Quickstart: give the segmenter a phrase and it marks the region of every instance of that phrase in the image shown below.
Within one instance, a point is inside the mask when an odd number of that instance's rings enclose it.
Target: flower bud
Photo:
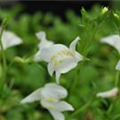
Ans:
[[[113,15],[116,19],[120,20],[120,18],[118,14],[117,13],[113,13]]]
[[[14,62],[23,63],[24,64],[25,63],[29,63],[31,61],[30,58],[26,59],[24,59],[20,57],[15,57],[14,60]]]
[[[104,98],[108,98],[117,96],[117,95],[119,91],[120,90],[116,87],[112,89],[107,91],[98,93],[97,96],[98,97]]]
[[[120,27],[120,17],[118,11],[114,12],[113,13],[113,17],[114,21],[118,28]]]
[[[108,12],[108,8],[106,7],[104,7],[101,12],[102,14],[103,15],[107,13]]]

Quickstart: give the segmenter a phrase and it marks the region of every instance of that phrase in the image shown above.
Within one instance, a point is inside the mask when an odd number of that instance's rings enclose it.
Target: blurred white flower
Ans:
[[[98,93],[97,96],[98,97],[106,98],[113,97],[117,96],[119,89],[116,87],[112,89],[107,91]]]
[[[48,71],[51,76],[52,76],[54,72],[55,70],[56,76],[57,83],[59,83],[59,79],[61,74],[64,73],[65,73],[76,67],[79,61],[83,60],[83,56],[77,52],[75,51],[76,45],[80,38],[79,37],[75,37],[77,38],[71,43],[69,48],[64,45],[60,44],[57,44],[53,45],[50,47],[42,49],[40,56],[44,61],[48,62]]]
[[[12,47],[18,45],[22,43],[22,39],[12,32],[4,30],[2,36],[1,41],[2,39],[3,49],[5,50],[10,47]],[[0,49],[1,51],[1,46]],[[1,29],[0,28],[0,30],[1,30]]]
[[[100,40],[101,42],[102,43],[106,43],[112,46],[113,47],[120,53],[120,36],[116,34],[117,35],[112,35],[105,37]]]
[[[49,47],[54,44],[52,41],[48,41],[46,38],[46,33],[42,31],[37,33],[36,34],[37,38],[41,41],[40,42],[38,45],[38,49],[39,49],[37,53],[36,53],[34,57],[34,61],[39,62],[43,59],[40,57],[41,51],[44,47],[45,48]]]
[[[107,37],[101,39],[101,43],[106,43],[110,45],[116,49],[119,53],[120,55],[120,36],[116,34],[117,35],[111,35]],[[117,64],[115,69],[118,70],[120,70],[120,59]]]
[[[67,97],[67,93],[66,89],[61,86],[54,83],[50,83],[48,84],[47,84],[43,87],[37,90],[31,94],[21,101],[22,104],[29,103],[36,101],[40,101],[41,105],[45,108],[48,109],[48,110],[51,114],[53,116],[54,120],[65,120],[65,118],[63,114],[61,113],[64,111],[73,111],[74,109],[70,104],[64,101],[61,101],[59,100],[64,98]]]

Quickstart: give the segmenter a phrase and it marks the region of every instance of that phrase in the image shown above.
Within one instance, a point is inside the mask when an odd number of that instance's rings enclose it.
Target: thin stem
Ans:
[[[3,21],[0,33],[0,43],[1,53],[3,66],[3,71],[1,83],[0,88],[0,92],[2,92],[4,84],[6,77],[7,67],[7,63],[5,55],[4,48],[2,41],[2,37],[5,26],[5,21]]]
[[[72,116],[76,116],[89,107],[92,103],[96,97],[91,97],[93,98],[89,101],[83,106],[79,108],[72,114],[70,115]]]
[[[107,17],[105,17],[100,23],[98,26],[96,22],[95,25],[95,26],[93,30],[92,35],[91,35],[89,40],[86,44],[88,45],[86,45],[84,54],[85,56],[83,57],[86,57],[89,51],[89,43],[92,42],[93,39],[95,34],[96,34],[97,31],[100,27]],[[76,86],[78,82],[78,78],[76,77],[74,81],[73,86],[71,87],[72,91],[71,89],[72,92]],[[78,71],[80,71],[79,69],[81,68],[79,68]],[[81,72],[77,72],[79,73]],[[87,26],[87,28],[88,28],[88,27]],[[88,29],[87,30],[88,32]],[[76,74],[76,76],[77,76],[77,75]]]
[[[77,72],[75,73],[77,73],[75,77],[74,81],[70,89],[70,94],[73,92],[77,85],[79,80],[79,77],[78,77],[80,73],[80,67],[78,67]]]
[[[112,102],[109,107],[107,111],[108,116],[110,113],[111,115],[112,110],[114,106],[114,102]]]
[[[73,92],[76,87],[76,85],[77,85],[79,80],[78,76],[80,73],[80,71],[81,67],[79,67],[77,71],[77,73],[74,81],[70,90],[70,94]],[[85,53],[85,57],[86,57],[89,51],[89,49],[88,50],[87,48],[90,48],[88,47],[89,45],[89,43],[90,42],[91,42],[91,39],[92,40],[97,29],[96,25],[94,29],[89,42],[88,42],[87,41],[88,44],[87,43],[86,48],[87,46]]]
[[[119,26],[115,23],[116,28],[118,31],[119,37],[120,35],[120,26]]]
[[[71,88],[70,89],[70,94],[73,92],[76,87],[78,83],[79,79],[78,74],[79,76],[81,67],[78,67],[76,76]],[[90,43],[93,38],[96,30],[96,26],[95,28],[92,35],[90,39]],[[88,49],[86,49],[85,56],[86,57],[89,51],[88,50]],[[88,44],[87,45],[86,44],[87,48],[90,48],[88,47],[89,43],[87,41]],[[84,62],[83,61],[83,63],[84,63]]]
[[[118,86],[119,82],[119,80],[120,72],[118,71],[116,72],[115,81],[115,86]]]
[[[3,46],[2,41],[2,35],[4,30],[2,29],[4,28],[1,28],[0,37],[0,44],[1,50],[3,61],[3,68],[5,72],[7,68],[6,59]]]

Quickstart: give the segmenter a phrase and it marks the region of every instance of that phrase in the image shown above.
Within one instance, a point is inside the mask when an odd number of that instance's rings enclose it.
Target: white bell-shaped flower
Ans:
[[[61,86],[54,83],[50,83],[48,84],[47,84],[43,87],[37,90],[31,94],[21,101],[22,104],[29,103],[36,101],[40,101],[41,105],[45,108],[48,109],[52,116],[53,116],[54,120],[65,120],[65,118],[63,114],[61,113],[64,111],[73,111],[74,109],[70,104],[64,101],[59,101],[62,99],[66,97],[67,97],[67,93],[66,89]]]
[[[112,89],[107,91],[98,93],[97,96],[98,97],[106,98],[113,97],[117,96],[118,92],[119,91],[117,87],[116,87]]]
[[[100,40],[101,43],[106,43],[112,46],[113,47],[120,53],[120,36],[116,34],[117,35],[112,35],[105,37]]]
[[[107,37],[101,39],[101,43],[106,43],[110,45],[116,49],[119,53],[120,55],[120,36],[116,34],[117,35],[111,35]],[[120,61],[119,61],[116,66],[116,70],[120,70]]]
[[[52,76],[54,72],[55,70],[56,76],[57,83],[59,83],[59,79],[61,74],[64,73],[65,73],[76,67],[79,61],[83,60],[83,56],[75,50],[77,42],[78,42],[80,38],[79,37],[75,37],[77,38],[71,43],[69,48],[64,45],[60,44],[57,44],[53,45],[50,47],[42,49],[40,56],[44,61],[48,62],[48,71],[51,76]]]
[[[48,41],[46,38],[46,33],[42,31],[37,33],[36,32],[36,36],[40,41],[40,43],[38,45],[38,49],[39,49],[37,53],[36,53],[34,57],[34,61],[38,62],[42,60],[41,56],[40,58],[41,51],[44,47],[45,48],[49,47],[54,44],[52,41]]]
[[[8,48],[18,45],[22,43],[22,39],[12,32],[4,30],[2,36],[1,41],[2,39],[3,49],[6,50]],[[1,46],[0,49],[1,51]],[[1,30],[1,29],[0,28],[0,30]]]

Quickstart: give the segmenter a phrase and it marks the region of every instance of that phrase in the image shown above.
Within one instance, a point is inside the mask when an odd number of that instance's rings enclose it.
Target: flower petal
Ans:
[[[52,46],[54,43],[52,41],[48,41],[46,38],[46,33],[42,31],[37,33],[36,34],[37,38],[42,41],[38,44],[38,47],[41,51],[44,47],[45,48]]]
[[[41,93],[44,98],[44,99],[49,100],[53,99],[51,100],[55,101],[53,100],[57,101],[55,100],[59,101],[58,100],[66,97],[67,95],[67,90],[63,87],[57,84],[53,83],[50,83],[46,85],[45,86],[42,91]]]
[[[63,60],[61,60],[61,63],[60,61],[56,67],[55,66],[55,71],[59,73],[65,73],[69,71],[77,66],[77,63],[75,59],[73,58],[67,58]]]
[[[48,69],[49,74],[52,76],[54,71],[54,67],[52,63],[53,62],[49,62],[47,67]]]
[[[84,58],[80,53],[76,52],[75,51],[75,56],[76,62],[82,61]]]
[[[120,59],[117,64],[115,69],[118,70],[120,70]]]
[[[53,45],[54,43],[51,41],[46,40],[42,40],[38,45],[38,47],[41,51],[43,48],[47,48]]]
[[[67,50],[69,49],[65,46],[60,44],[57,44],[53,45],[50,47],[42,49],[41,53],[41,57],[44,61],[49,62],[52,58],[52,57],[56,56],[59,52],[59,51],[63,50]]]
[[[49,111],[53,117],[54,119],[55,120],[65,120],[65,119],[64,115],[60,112],[53,110],[49,110]]]
[[[56,80],[59,85],[59,81],[61,74],[69,72],[71,70],[77,66],[79,60],[74,58],[67,58],[65,59],[64,59],[59,62],[58,62],[57,66],[54,66],[54,67],[56,74]]]
[[[100,43],[106,43],[110,45],[116,49],[117,49],[120,54],[120,36],[118,35],[110,35],[110,36],[102,38],[100,41],[102,42]]]
[[[49,110],[54,110],[54,108],[53,103],[57,101],[48,100],[42,99],[40,102],[42,106],[43,107]]]
[[[116,87],[108,91],[98,93],[97,96],[98,97],[107,98],[116,96],[118,93],[118,88]]]
[[[40,100],[42,96],[41,97],[41,92],[43,88],[41,88],[37,90],[36,91],[29,95],[21,101],[21,104],[29,103]]]
[[[45,48],[52,46],[54,43],[52,41],[48,41],[46,38],[46,33],[42,31],[37,33],[36,34],[37,38],[42,41],[38,44],[39,51],[38,49],[38,51],[35,55],[34,57],[34,61],[37,62],[43,61],[42,60],[41,55],[41,51],[44,47]]]
[[[4,31],[2,37],[2,41],[4,50],[10,47],[12,47],[18,45],[22,43],[22,39],[12,32],[8,31]],[[0,47],[0,49],[1,49],[1,48]]]
[[[76,47],[76,45],[80,39],[80,37],[76,37],[74,41],[70,44],[70,50],[75,51]]]
[[[42,58],[40,57],[41,51],[40,49],[35,55],[34,58],[33,58],[35,62],[38,62],[42,61]]]
[[[60,73],[56,71],[56,81],[58,85],[60,83],[60,79],[61,73]]]
[[[62,101],[54,103],[54,109],[57,111],[63,112],[64,111],[73,111],[74,109],[70,104],[64,101]]]
[[[46,40],[46,33],[43,31],[38,32],[36,33],[36,37],[40,40]]]

